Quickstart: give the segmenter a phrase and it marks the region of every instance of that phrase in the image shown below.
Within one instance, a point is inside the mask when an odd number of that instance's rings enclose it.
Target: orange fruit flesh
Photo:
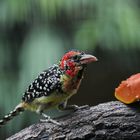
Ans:
[[[129,104],[134,102],[140,100],[140,73],[136,74],[131,76],[131,77],[124,81],[122,81],[118,88],[115,89],[115,96],[116,98],[124,103]]]

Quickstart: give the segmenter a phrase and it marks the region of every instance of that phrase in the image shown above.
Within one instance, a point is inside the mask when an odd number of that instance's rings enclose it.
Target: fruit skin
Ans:
[[[140,99],[140,73],[136,73],[138,74],[135,74],[131,76],[127,79],[121,82],[121,83],[115,90],[115,97],[122,102],[128,104],[132,103],[136,101],[139,101]]]

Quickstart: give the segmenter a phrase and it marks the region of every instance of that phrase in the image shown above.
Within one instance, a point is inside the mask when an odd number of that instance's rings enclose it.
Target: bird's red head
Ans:
[[[86,64],[97,61],[97,58],[96,57],[92,55],[86,54],[84,52],[76,51],[69,51],[69,52],[65,54],[62,58],[60,62],[60,68],[64,70],[65,70],[66,74],[72,77],[76,76],[76,75],[79,71],[83,69]]]

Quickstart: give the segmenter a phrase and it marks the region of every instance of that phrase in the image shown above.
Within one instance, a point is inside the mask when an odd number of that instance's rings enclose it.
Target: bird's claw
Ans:
[[[68,109],[75,111],[79,110],[79,106],[75,105],[71,105],[67,107],[70,108]]]
[[[80,106],[79,109],[85,109],[90,108],[89,105],[82,105],[84,106]]]
[[[60,123],[50,118],[48,119],[40,119],[40,122],[44,122],[42,123],[47,122],[49,123],[49,122],[54,124],[57,125],[62,125]]]
[[[42,116],[46,119],[40,119],[41,122],[50,122],[57,125],[61,125],[61,124],[54,120],[50,118],[50,116],[45,115],[47,114],[42,113]]]

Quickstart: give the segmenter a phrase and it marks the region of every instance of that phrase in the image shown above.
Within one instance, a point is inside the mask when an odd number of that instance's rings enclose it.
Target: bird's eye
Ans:
[[[77,55],[73,56],[73,59],[76,61],[80,60],[79,59],[79,57],[80,56]]]

